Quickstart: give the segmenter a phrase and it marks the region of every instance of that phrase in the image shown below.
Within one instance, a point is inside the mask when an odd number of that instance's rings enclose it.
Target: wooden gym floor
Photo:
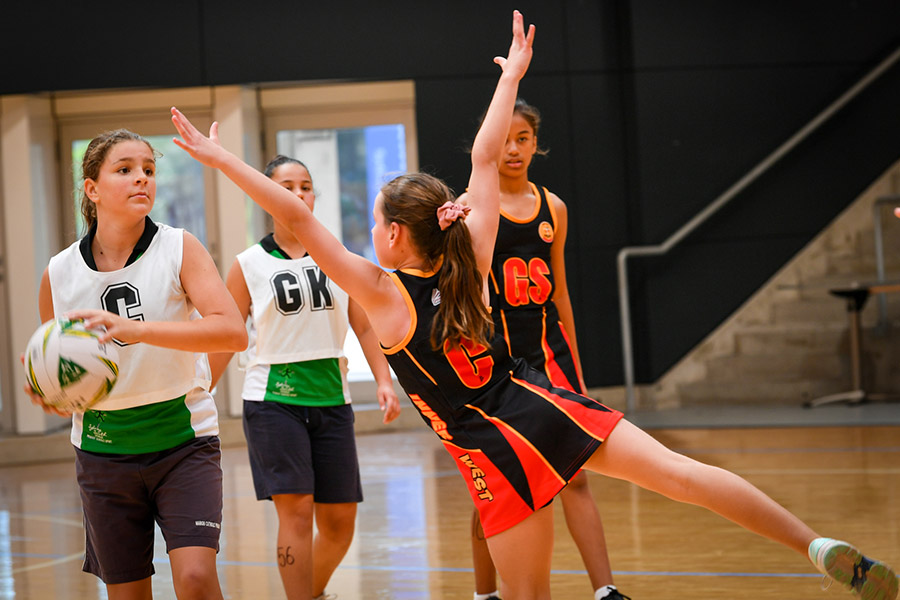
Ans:
[[[473,591],[469,538],[471,503],[459,474],[433,434],[421,426],[407,431],[358,435],[365,500],[360,507],[355,541],[328,589],[342,599],[470,599]],[[738,472],[824,534],[853,541],[869,554],[900,567],[900,426],[787,427],[654,429],[650,432],[665,444],[692,457]],[[616,584],[635,600],[728,600],[778,598],[796,600],[850,597],[839,589],[821,590],[822,579],[803,558],[701,509],[681,505],[626,483],[590,474],[590,482],[604,520]],[[0,468],[0,599],[81,600],[106,598],[104,587],[95,577],[81,573],[83,534],[79,500],[72,461]],[[218,565],[225,598],[263,600],[285,598],[274,563],[276,518],[272,503],[255,501],[245,448],[238,445],[224,449],[225,515]],[[586,573],[557,505],[552,584],[554,599],[590,599],[592,594]],[[154,598],[174,599],[164,546],[158,534]]]

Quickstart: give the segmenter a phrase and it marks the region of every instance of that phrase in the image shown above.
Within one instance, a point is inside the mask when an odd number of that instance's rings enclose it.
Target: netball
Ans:
[[[33,391],[41,396],[46,404],[67,412],[83,412],[107,396],[113,388],[118,378],[118,354],[114,344],[100,342],[96,331],[86,329],[82,320],[55,319],[42,324],[31,337],[26,348],[24,365],[27,381]]]

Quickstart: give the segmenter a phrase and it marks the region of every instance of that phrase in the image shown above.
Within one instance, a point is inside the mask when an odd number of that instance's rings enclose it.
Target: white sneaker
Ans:
[[[818,570],[854,593],[863,600],[896,600],[898,595],[898,579],[893,569],[884,563],[867,558],[849,543],[828,538],[818,538],[809,545],[809,557]]]

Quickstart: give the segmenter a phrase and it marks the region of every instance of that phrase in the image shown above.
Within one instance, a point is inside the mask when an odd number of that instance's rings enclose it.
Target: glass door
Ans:
[[[414,89],[411,81],[367,84],[343,84],[262,90],[260,97],[265,135],[265,157],[267,161],[277,153],[301,160],[309,168],[316,194],[316,215],[348,249],[377,263],[371,243],[372,211],[375,197],[383,184],[397,175],[419,168],[415,138]],[[353,384],[373,382],[373,377],[356,338],[351,329],[344,349],[348,359],[348,380]],[[363,387],[373,395],[375,387]]]

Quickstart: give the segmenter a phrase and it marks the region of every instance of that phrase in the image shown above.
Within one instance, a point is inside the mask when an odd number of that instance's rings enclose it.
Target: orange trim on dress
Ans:
[[[423,368],[421,364],[417,361],[405,346],[402,350],[407,356],[427,378],[436,386],[437,386],[435,379],[431,376],[429,372]]]
[[[389,272],[388,274],[400,292],[405,301],[410,314],[410,325],[409,329],[402,340],[393,346],[389,348],[382,347],[383,353],[387,355],[395,354],[406,347],[411,339],[417,327],[417,312],[408,291],[398,277],[395,272]]]
[[[423,278],[433,277],[441,268],[443,261],[443,256],[438,258],[437,263],[433,266],[433,270],[429,271],[413,268],[403,268],[397,270],[407,274]]]
[[[502,428],[517,437],[524,445],[532,450],[535,456],[537,456],[547,469],[551,473],[564,485],[568,483],[546,459],[542,453],[524,436],[513,427],[498,417],[490,416],[476,406],[466,403],[466,407],[479,413],[486,420],[492,423],[499,428]],[[515,382],[515,378],[510,378]]]
[[[550,198],[550,193],[547,188],[542,186],[545,196],[547,200],[549,211],[551,215],[554,237],[557,233],[558,219],[552,198]]]
[[[490,281],[490,285],[493,285],[493,288],[498,297],[500,293],[499,284],[495,276],[493,269],[488,272],[488,276]]]
[[[540,195],[535,184],[529,181],[529,185],[535,198],[535,204],[534,209],[531,215],[524,219],[520,219],[512,216],[501,208],[499,212],[505,218],[513,222],[522,224],[531,222],[536,218],[540,211]],[[555,230],[555,223],[554,225],[554,232]]]
[[[567,416],[574,424],[580,428],[587,434],[600,442],[604,442],[605,438],[600,436],[586,428],[578,419],[573,417],[571,413],[554,400],[552,392],[531,384],[528,382],[511,376],[511,381],[516,384],[543,398]],[[585,397],[598,404],[603,404],[594,399],[586,396]],[[614,414],[619,411],[611,411],[609,413]],[[610,428],[610,432],[614,426]]]

